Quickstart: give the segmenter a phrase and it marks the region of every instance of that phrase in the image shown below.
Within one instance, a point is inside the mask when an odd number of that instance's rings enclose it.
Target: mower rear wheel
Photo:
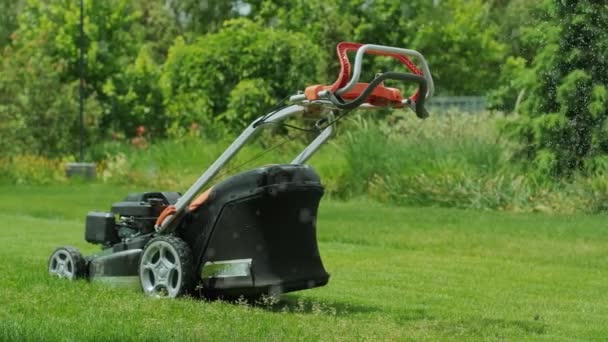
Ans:
[[[85,276],[86,272],[86,262],[79,250],[74,247],[69,246],[65,246],[56,249],[50,256],[48,264],[48,271],[50,275],[71,280],[74,280]]]
[[[149,241],[144,248],[139,267],[139,272],[140,282],[143,292],[147,295],[157,297],[168,297],[173,298],[190,293],[193,283],[193,274],[192,255],[190,247],[181,239],[173,236],[159,236]]]

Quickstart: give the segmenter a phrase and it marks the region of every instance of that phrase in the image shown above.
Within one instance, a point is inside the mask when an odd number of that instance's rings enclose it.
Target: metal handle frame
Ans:
[[[428,64],[422,54],[414,50],[371,44],[362,45],[357,51],[352,76],[349,82],[343,87],[336,91],[337,95],[341,95],[350,90],[360,80],[363,58],[364,54],[368,51],[377,51],[398,54],[416,58],[422,66],[423,75],[426,80],[428,90],[425,95],[426,100],[434,94],[434,85]]]
[[[299,105],[290,105],[271,114],[263,116],[253,121],[203,174],[199,178],[178,200],[174,206],[176,210],[174,214],[166,218],[158,228],[157,231],[165,233],[170,233],[176,228],[176,224],[184,213],[188,205],[200,191],[204,189],[219,172],[240,150],[248,141],[268,125],[262,125],[258,123],[262,119],[264,123],[277,123],[296,115],[306,111],[306,107]],[[290,163],[295,164],[303,164],[330,138],[333,132],[333,125],[329,125]],[[328,118],[331,122],[333,119],[333,114],[329,113]]]

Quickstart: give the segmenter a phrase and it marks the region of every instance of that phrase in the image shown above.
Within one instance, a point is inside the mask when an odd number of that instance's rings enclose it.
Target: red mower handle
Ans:
[[[347,52],[356,52],[365,44],[349,42],[340,42],[336,48],[341,67],[340,73],[337,79],[331,87],[331,92],[338,92],[339,90],[347,85],[351,72],[351,64],[347,54]],[[368,54],[393,57],[398,60],[408,68],[413,73],[419,75],[423,75],[422,71],[407,57],[399,54],[381,51],[369,50],[364,52]]]
[[[416,51],[386,46],[367,44],[363,44],[348,42],[342,42],[337,45],[337,51],[341,66],[341,70],[337,81],[332,85],[330,90],[340,95],[344,94],[352,88],[358,82],[361,72],[363,55],[368,54],[392,57],[396,59],[408,68],[414,74],[422,76],[427,80],[428,91],[425,95],[426,99],[430,97],[434,90],[434,86],[428,65],[422,55]],[[351,65],[347,53],[356,51],[357,53],[351,78]],[[415,63],[412,62],[408,56],[415,57],[422,66],[423,71],[417,67]],[[418,101],[418,92],[409,97],[414,101]]]
[[[416,51],[386,46],[345,42],[337,44],[337,52],[341,67],[340,73],[337,80],[331,85],[317,85],[306,87],[304,94],[304,98],[310,101],[318,100],[330,93],[337,99],[340,98],[353,104],[361,102],[361,95],[364,91],[368,95],[362,102],[381,107],[389,106],[400,109],[404,104],[408,104],[420,114],[416,109],[416,104],[431,97],[434,90],[434,86],[428,65],[422,55]],[[419,86],[423,83],[427,86],[421,87],[404,102],[400,89],[386,87],[381,83],[375,84],[371,88],[369,83],[358,83],[361,73],[364,54],[368,54],[392,57],[407,67],[412,77],[399,76],[399,80],[419,83]],[[349,61],[348,52],[356,52],[356,56],[353,64]],[[414,56],[418,65],[409,58]],[[385,79],[393,79],[393,77],[385,77]],[[419,78],[425,79],[421,82]]]

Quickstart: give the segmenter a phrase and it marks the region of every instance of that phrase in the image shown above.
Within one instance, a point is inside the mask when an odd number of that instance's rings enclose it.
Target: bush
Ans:
[[[172,136],[178,136],[194,122],[201,125],[212,125],[217,122],[223,122],[233,129],[243,128],[244,117],[260,116],[266,113],[273,99],[283,98],[311,84],[317,84],[324,79],[321,74],[325,67],[319,62],[325,59],[319,48],[303,34],[265,28],[245,19],[229,20],[221,31],[201,37],[192,44],[186,44],[183,39],[177,39],[170,51],[161,76],[161,86],[165,97],[167,114],[172,122]]]

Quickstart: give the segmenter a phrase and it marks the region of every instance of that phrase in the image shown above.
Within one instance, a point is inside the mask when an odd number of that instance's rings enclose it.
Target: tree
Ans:
[[[107,1],[85,1],[85,23],[86,77],[89,92],[93,91],[103,95],[102,88],[109,76],[121,72],[128,63],[133,61],[139,49],[140,37],[133,35],[133,28],[139,18],[139,13],[134,10],[129,0],[111,0]],[[44,53],[57,61],[64,61],[68,64],[63,77],[66,82],[79,78],[79,58],[78,49],[80,44],[79,23],[79,1],[54,1],[42,2],[30,0],[26,4],[23,12],[19,19],[19,29],[17,33],[17,43],[35,40],[42,40],[45,44],[41,45]]]
[[[498,26],[491,21],[489,6],[480,0],[463,1],[451,0],[443,0],[435,8],[429,8],[423,13],[417,16],[412,29],[414,33],[411,44],[416,49],[420,50],[428,59],[432,72],[437,84],[438,93],[456,95],[484,95],[489,90],[498,86],[496,74],[505,59],[506,47],[498,39]],[[402,44],[406,45],[405,39]]]
[[[569,175],[585,166],[591,167],[599,160],[603,160],[608,152],[608,131],[606,119],[608,115],[608,61],[605,57],[608,53],[608,33],[605,29],[605,24],[608,20],[608,8],[604,3],[588,0],[581,0],[564,2],[556,0],[547,4],[546,11],[551,21],[542,27],[544,43],[528,69],[524,69],[517,75],[529,90],[529,95],[522,105],[523,118],[511,128],[523,143],[522,154],[534,161],[539,171],[549,173],[555,176]]]
[[[42,48],[38,45],[45,44],[37,39],[22,45],[16,51],[9,48],[5,50],[0,67],[1,74],[0,85],[0,148],[5,156],[20,154],[32,154],[56,157],[77,152],[78,145],[74,143],[79,133],[79,123],[77,114],[78,84],[75,80],[68,83],[62,80],[63,74],[67,68],[67,63],[56,61],[42,53]],[[85,104],[86,116],[87,137],[89,141],[95,140],[95,129],[102,109],[94,97],[90,97]]]
[[[151,56],[156,64],[162,64],[167,56],[168,50],[176,37],[184,34],[185,30],[180,26],[175,12],[171,8],[167,6],[167,2],[162,0],[137,0],[133,2],[133,8],[138,14],[138,24],[133,29],[137,38],[139,43],[146,46],[147,53]]]
[[[76,114],[77,84],[79,78],[78,51],[80,37],[79,30],[79,1],[37,1],[29,0],[24,3],[22,11],[18,17],[18,28],[12,35],[11,45],[2,53],[3,62],[0,66],[3,116],[7,120],[1,128],[11,127],[22,131],[15,140],[21,143],[12,148],[25,152],[49,155],[59,155],[73,152],[78,134]],[[85,6],[86,84],[87,105],[85,115],[90,142],[98,136],[92,131],[104,131],[111,126],[110,119],[116,116],[109,100],[111,94],[104,92],[104,87],[114,76],[122,73],[137,55],[141,38],[136,35],[139,15],[126,0],[110,0],[106,1],[84,1]]]
[[[229,19],[234,18],[239,16],[239,5],[244,6],[243,1],[231,0],[174,0],[164,3],[168,5],[173,13],[173,17],[177,25],[181,28],[183,32],[193,33],[193,38],[199,35],[218,31],[221,27],[223,22]]]
[[[528,79],[534,75],[528,75],[526,68],[546,43],[547,33],[553,31],[553,25],[542,1],[512,0],[500,0],[492,3],[492,18],[499,24],[499,38],[506,47],[509,56],[500,67],[500,74],[498,80],[498,86],[490,91],[488,95],[488,101],[491,108],[509,112],[515,111],[526,93]]]
[[[357,8],[365,1],[359,0],[335,0],[331,1],[317,0],[283,0],[261,1],[248,1],[251,7],[249,17],[264,26],[285,30],[291,32],[299,32],[307,35],[312,42],[319,46],[325,51],[332,51],[338,42],[353,39],[355,28],[361,19],[357,14]]]

